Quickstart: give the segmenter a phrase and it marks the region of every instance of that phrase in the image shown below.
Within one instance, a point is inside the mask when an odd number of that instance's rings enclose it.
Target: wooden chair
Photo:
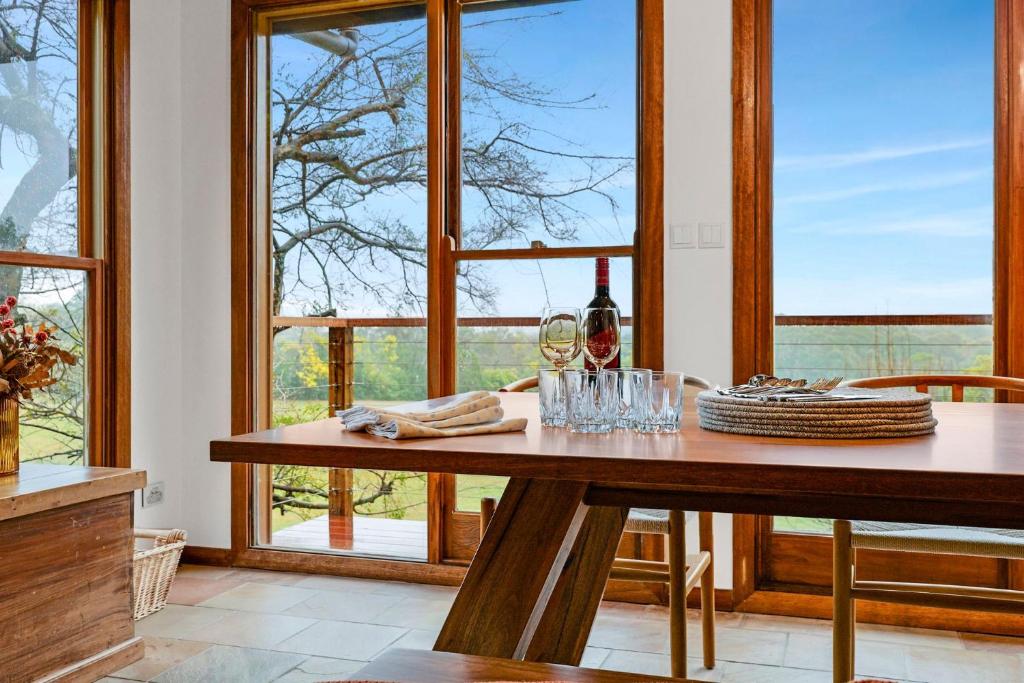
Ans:
[[[858,580],[856,576],[856,549],[869,549],[988,557],[1002,559],[1024,559],[1024,531],[916,524],[836,520],[834,524],[833,629],[833,662],[834,680],[845,683],[853,678],[855,652],[855,600],[860,600],[971,610],[979,609],[1024,614],[1024,592],[1019,591],[965,586]],[[868,378],[846,382],[844,386],[876,388],[913,387],[925,393],[929,387],[951,387],[952,401],[962,402],[965,386],[1024,392],[1024,380],[1005,377],[958,375],[925,376],[921,375]]]
[[[673,677],[685,677],[687,664],[686,611],[686,596],[700,583],[703,662],[705,668],[712,669],[715,665],[713,534],[712,513],[635,508],[630,510],[624,532],[665,535],[667,562],[616,558],[609,578],[626,581],[663,583],[668,585],[670,608],[670,656]],[[699,553],[687,555],[685,548],[685,527],[695,516],[698,520]],[[538,381],[536,375],[513,382],[498,390],[504,392],[519,392],[538,387]],[[685,375],[684,385],[701,390],[709,389],[712,385],[702,378]]]
[[[591,683],[634,683],[639,679],[635,674],[551,664],[435,651],[421,651],[405,649],[391,649],[351,676],[349,680],[370,681],[401,681],[405,683],[461,683],[497,681],[549,681]],[[688,679],[643,675],[642,681],[654,683],[697,683]]]

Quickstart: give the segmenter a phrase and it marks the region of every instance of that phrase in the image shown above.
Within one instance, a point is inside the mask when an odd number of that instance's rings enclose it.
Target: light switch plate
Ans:
[[[670,248],[675,249],[692,249],[697,247],[694,225],[686,222],[681,224],[674,224],[670,225]]]
[[[702,223],[699,225],[698,236],[699,248],[703,249],[714,248],[724,248],[723,224]]]

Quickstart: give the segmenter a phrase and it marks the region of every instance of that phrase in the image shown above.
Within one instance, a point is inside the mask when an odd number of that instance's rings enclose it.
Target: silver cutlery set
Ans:
[[[845,377],[836,377],[820,378],[812,382],[805,379],[780,378],[767,375],[759,374],[750,378],[747,383],[725,388],[717,387],[716,390],[720,395],[768,401],[831,401],[871,399],[881,397],[876,394],[846,393],[832,393],[843,381]]]

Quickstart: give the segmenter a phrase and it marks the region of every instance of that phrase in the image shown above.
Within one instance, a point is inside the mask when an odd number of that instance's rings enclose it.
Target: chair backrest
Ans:
[[[951,387],[953,402],[963,402],[964,387],[975,387],[1024,392],[1024,380],[1018,378],[978,375],[898,375],[894,376],[858,379],[845,382],[843,386],[873,388],[914,387],[918,392],[927,393],[929,387]]]
[[[523,392],[527,390],[538,386],[538,380],[537,376],[532,376],[517,380],[499,389],[499,392]],[[704,390],[712,388],[712,385],[705,379],[699,377],[688,375],[684,375],[684,385]]]

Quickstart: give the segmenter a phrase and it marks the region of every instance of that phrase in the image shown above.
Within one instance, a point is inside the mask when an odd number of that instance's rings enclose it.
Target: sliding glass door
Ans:
[[[654,162],[661,133],[641,126],[642,53],[639,34],[645,16],[656,17],[647,0],[370,2],[325,0],[305,3],[258,2],[235,31],[248,30],[251,140],[245,144],[254,179],[246,198],[245,239],[252,241],[251,324],[245,344],[253,350],[252,427],[275,426],[328,418],[354,404],[391,405],[464,390],[497,388],[535,372],[542,362],[534,331],[545,305],[584,305],[593,297],[595,256],[612,257],[612,292],[628,325],[625,361],[647,354],[649,365],[660,364],[660,234],[660,209],[641,215],[661,180]],[[251,470],[251,546],[399,560],[466,563],[479,541],[480,499],[501,497],[504,478],[267,466]],[[647,318],[633,318],[634,302],[644,296],[659,303]],[[618,35],[611,50],[605,40],[610,20]],[[646,352],[634,343],[633,331],[646,339]]]

